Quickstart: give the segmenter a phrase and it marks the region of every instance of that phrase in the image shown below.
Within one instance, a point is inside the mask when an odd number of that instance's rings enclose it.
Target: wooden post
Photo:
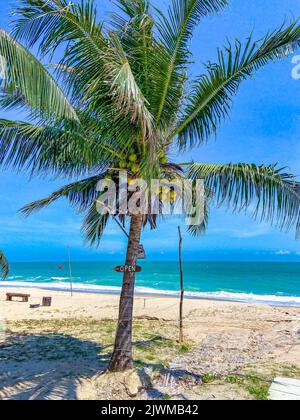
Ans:
[[[68,251],[69,267],[70,283],[70,287],[71,297],[73,297],[73,280],[72,276],[71,261],[70,248],[68,245]]]
[[[183,311],[184,291],[184,280],[183,276],[182,255],[182,237],[181,230],[180,226],[178,226],[179,240],[179,258],[180,278],[180,299],[179,320],[179,341],[181,344],[184,340],[183,331]]]

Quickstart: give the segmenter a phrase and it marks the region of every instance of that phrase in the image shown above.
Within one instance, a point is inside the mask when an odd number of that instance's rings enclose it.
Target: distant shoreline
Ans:
[[[203,264],[208,263],[219,264],[256,264],[260,263],[265,264],[300,264],[300,257],[290,256],[290,258],[278,258],[266,260],[255,259],[227,260],[215,260],[211,259],[197,260],[187,260],[183,261],[187,264],[192,263],[199,263]],[[72,261],[72,264],[82,263],[89,264],[102,264],[100,263],[115,265],[124,262],[124,257],[117,260],[76,260]],[[56,261],[10,261],[10,264],[47,264],[60,265],[62,262],[62,260],[58,260]],[[178,263],[178,259],[170,260],[155,260],[146,259],[148,260],[143,260],[143,264],[159,264]]]
[[[250,304],[259,304],[277,307],[291,307],[300,308],[300,297],[296,296],[262,295],[223,291],[217,292],[195,292],[185,291],[185,299],[225,302],[232,302]],[[69,282],[51,283],[34,283],[19,281],[5,281],[0,283],[0,289],[34,289],[68,293],[70,289]],[[80,283],[73,283],[73,289],[74,293],[113,295],[119,295],[120,291],[120,287],[113,286],[95,285]],[[175,298],[179,297],[179,291],[163,290],[136,286],[136,296],[166,297]]]

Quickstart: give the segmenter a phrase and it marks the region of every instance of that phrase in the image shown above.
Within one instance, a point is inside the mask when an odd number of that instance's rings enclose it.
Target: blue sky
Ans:
[[[299,116],[300,80],[294,80],[291,75],[292,67],[291,57],[283,61],[270,65],[242,86],[235,100],[229,120],[222,124],[216,140],[212,138],[209,144],[195,150],[185,157],[204,162],[247,162],[260,164],[279,163],[283,166],[288,166],[292,172],[300,175],[299,153],[300,149],[300,120]],[[125,237],[113,223],[109,226],[99,249],[93,250],[83,247],[83,239],[80,232],[81,218],[63,201],[26,220],[17,213],[22,205],[51,193],[53,189],[63,184],[63,180],[28,179],[26,173],[18,174],[2,170],[0,178],[1,197],[0,204],[0,246],[11,261],[63,261],[66,257],[66,246],[70,243],[73,260],[108,260],[122,261],[125,253]],[[199,238],[192,238],[185,234],[184,241],[184,255],[186,260],[249,260],[300,261],[300,244],[294,240],[294,235],[279,232],[267,225],[252,221],[247,215],[234,215],[224,209],[213,209],[207,236]],[[230,6],[221,14],[204,20],[196,31],[192,44],[195,62],[191,69],[193,74],[201,74],[202,62],[215,59],[216,47],[225,45],[227,38],[233,40],[235,36],[243,40],[252,32],[257,39],[284,22],[300,16],[300,3],[293,0],[229,0]],[[156,232],[144,232],[143,242],[150,260],[172,260],[177,258],[177,219],[172,219],[162,224]],[[0,27],[8,28],[9,1],[1,0]],[[102,16],[112,8],[111,1],[97,1]],[[23,116],[0,112],[0,117],[20,119]],[[169,1],[155,0],[154,4],[166,6]]]

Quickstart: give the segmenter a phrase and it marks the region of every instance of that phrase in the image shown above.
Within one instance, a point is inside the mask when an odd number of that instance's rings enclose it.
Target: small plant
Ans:
[[[179,353],[183,353],[182,354],[186,353],[190,351],[191,347],[189,344],[183,343],[185,344],[181,344],[179,347]]]
[[[172,396],[168,394],[164,394],[163,399],[164,400],[171,400],[172,398]]]
[[[149,351],[149,349],[150,345],[148,344],[138,344],[137,347],[139,351],[145,352]]]
[[[247,375],[244,377],[254,385],[258,385],[261,381],[262,380],[258,377],[253,375]]]
[[[202,382],[206,384],[209,383],[213,382],[217,379],[214,375],[207,373],[205,373],[202,377]]]
[[[240,384],[244,383],[244,378],[238,375],[228,375],[225,379],[226,382],[232,384]]]
[[[266,401],[270,399],[269,398],[268,386],[264,385],[265,386],[257,386],[259,387],[254,386],[250,386],[246,388],[249,393],[257,400],[262,400]]]

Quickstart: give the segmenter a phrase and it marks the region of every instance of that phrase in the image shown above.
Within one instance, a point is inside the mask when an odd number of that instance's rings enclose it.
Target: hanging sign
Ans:
[[[138,250],[137,260],[138,259],[146,259],[146,255],[145,250],[142,244],[140,244]]]
[[[129,272],[138,273],[142,271],[142,267],[138,266],[135,266],[125,265],[123,266],[118,266],[113,269],[114,271],[122,273]]]

